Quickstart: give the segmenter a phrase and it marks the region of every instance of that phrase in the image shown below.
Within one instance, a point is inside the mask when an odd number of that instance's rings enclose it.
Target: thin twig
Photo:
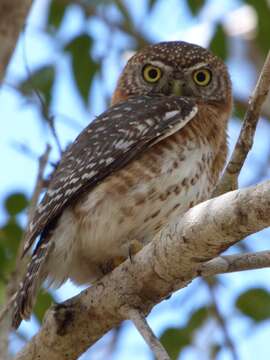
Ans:
[[[233,360],[238,360],[238,357],[236,349],[229,332],[227,326],[226,322],[220,310],[217,298],[216,297],[214,285],[215,284],[211,283],[211,279],[206,279],[205,283],[207,284],[211,296],[213,308],[213,313],[223,333],[225,341],[226,346],[227,346],[231,353],[232,357]]]
[[[199,275],[206,277],[206,276],[210,276],[227,273],[258,269],[261,269],[266,267],[270,267],[270,251],[262,251],[256,252],[243,254],[220,256],[202,264],[198,271]]]
[[[152,351],[155,356],[156,360],[170,360],[170,358],[167,352],[163,346],[155,335],[150,327],[147,322],[144,316],[139,310],[132,308],[126,307],[122,307],[121,311],[125,317],[126,318],[131,320],[146,342]]]
[[[213,195],[217,196],[228,191],[237,189],[238,177],[248,154],[251,148],[252,148],[254,135],[261,111],[261,108],[268,94],[270,85],[270,52],[269,52],[254,90],[253,94],[250,99],[249,104],[239,136],[232,155],[223,175]]]

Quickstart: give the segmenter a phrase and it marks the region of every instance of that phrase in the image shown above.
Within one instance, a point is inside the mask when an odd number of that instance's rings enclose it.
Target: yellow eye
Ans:
[[[146,65],[143,69],[143,77],[146,82],[153,83],[157,82],[161,77],[162,75],[161,69],[155,66],[150,65]]]
[[[212,78],[212,73],[207,69],[202,69],[194,71],[193,75],[193,79],[196,84],[202,86],[207,86],[210,82]]]

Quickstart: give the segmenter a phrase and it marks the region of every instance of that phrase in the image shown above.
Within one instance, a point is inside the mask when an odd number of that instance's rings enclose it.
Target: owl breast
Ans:
[[[87,194],[82,201],[63,213],[54,232],[55,245],[49,266],[55,272],[51,274],[53,281],[60,285],[68,276],[77,283],[89,283],[102,275],[101,270],[102,265],[116,257],[122,256],[127,257],[130,242],[135,240],[144,244],[148,243],[159,230],[166,224],[175,220],[189,208],[206,199],[214,188],[217,176],[210,170],[214,160],[213,148],[204,141],[198,140],[183,139],[182,134],[178,133],[151,147],[151,150],[129,164],[123,169],[113,174]],[[53,265],[56,260],[57,266]]]

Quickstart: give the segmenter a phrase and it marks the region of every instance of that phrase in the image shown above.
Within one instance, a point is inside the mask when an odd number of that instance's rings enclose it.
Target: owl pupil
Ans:
[[[200,82],[204,82],[206,80],[206,76],[203,72],[199,72],[196,77],[197,77],[197,81]]]
[[[151,69],[150,71],[149,69],[148,75],[151,79],[155,79],[158,75],[158,73],[156,69]]]

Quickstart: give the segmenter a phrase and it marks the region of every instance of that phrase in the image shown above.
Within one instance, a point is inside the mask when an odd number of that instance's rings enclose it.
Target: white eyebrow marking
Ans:
[[[207,67],[210,65],[207,63],[200,62],[202,63],[198,63],[193,66],[188,68],[189,71],[191,71],[201,68]]]
[[[172,67],[163,63],[163,62],[156,60],[154,61],[150,61],[147,63],[158,67],[162,69],[168,69],[168,70],[172,69]]]

